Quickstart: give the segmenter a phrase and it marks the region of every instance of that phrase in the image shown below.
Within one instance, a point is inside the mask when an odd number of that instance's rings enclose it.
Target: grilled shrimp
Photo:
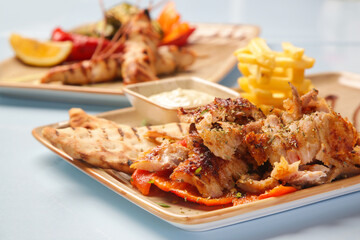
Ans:
[[[120,56],[105,59],[101,59],[85,60],[77,63],[66,65],[61,66],[57,66],[51,69],[41,80],[42,83],[46,83],[59,81],[64,84],[77,85],[81,85],[95,83],[105,82],[110,81],[116,78],[121,76],[121,69],[122,57]]]
[[[131,83],[149,81],[157,79],[155,65],[157,46],[160,41],[160,35],[152,26],[148,10],[143,10],[132,18],[130,20],[124,27],[124,33],[126,39],[124,53],[124,59],[122,69],[122,75],[124,83]]]
[[[91,59],[72,64],[54,67],[41,79],[41,83],[47,83],[59,81],[65,84],[80,85],[95,83],[106,82],[116,79],[122,79],[125,84],[155,80],[158,79],[157,75],[174,73],[173,72],[179,70],[185,70],[195,61],[196,57],[192,51],[184,48],[179,49],[175,46],[166,46],[158,47],[160,40],[159,34],[152,25],[148,10],[142,10],[130,17],[128,21],[124,23],[112,40],[115,46],[106,48],[102,52],[95,54]],[[121,45],[125,45],[122,53],[114,53],[115,49]]]

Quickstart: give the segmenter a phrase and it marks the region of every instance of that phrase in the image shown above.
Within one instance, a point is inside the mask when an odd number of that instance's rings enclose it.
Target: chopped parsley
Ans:
[[[202,167],[200,167],[195,170],[195,175],[199,175],[202,169]]]
[[[271,139],[268,140],[267,144],[271,144],[272,142],[275,138],[275,136],[272,136]]]
[[[149,124],[147,120],[145,119],[144,118],[141,122],[141,126],[148,126]]]
[[[154,180],[152,179],[148,181],[148,183],[153,184],[154,182]]]
[[[235,197],[237,198],[241,198],[242,196],[243,195],[239,192],[237,192]]]
[[[165,208],[169,208],[172,207],[164,203],[156,203],[160,206]]]
[[[209,109],[206,109],[204,110],[199,114],[203,115],[209,111]]]

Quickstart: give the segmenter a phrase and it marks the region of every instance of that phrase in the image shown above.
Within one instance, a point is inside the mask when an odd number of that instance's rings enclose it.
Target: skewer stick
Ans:
[[[44,73],[38,73],[34,74],[31,74],[18,77],[6,79],[7,80],[1,80],[4,82],[29,82],[40,79],[41,78],[44,76]]]
[[[105,14],[105,9],[103,0],[99,0],[99,4],[102,12],[103,13],[104,21],[103,29],[102,29],[99,43],[96,48],[91,58],[92,59],[96,58],[99,53],[100,52],[103,45],[105,32],[106,28],[107,22]]]
[[[169,1],[170,0],[161,0],[161,1],[153,5],[151,4],[148,9],[150,11],[159,7],[163,5]]]

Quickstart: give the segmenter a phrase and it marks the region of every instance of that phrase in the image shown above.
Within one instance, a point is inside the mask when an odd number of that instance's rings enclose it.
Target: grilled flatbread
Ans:
[[[96,167],[105,168],[110,168],[131,174],[134,170],[129,167],[137,158],[140,153],[148,150],[160,144],[164,141],[175,140],[181,139],[188,131],[188,124],[178,123],[173,123],[157,126],[132,127],[125,125],[119,125],[114,122],[88,115],[82,109],[72,109],[69,111],[70,117],[70,127],[60,129],[56,129],[51,127],[45,127],[41,134],[53,145],[62,150],[74,159],[80,159]]]

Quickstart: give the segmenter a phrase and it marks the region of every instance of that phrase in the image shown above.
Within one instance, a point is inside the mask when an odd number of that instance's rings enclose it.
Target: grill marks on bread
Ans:
[[[86,114],[82,109],[72,109],[69,111],[70,117],[70,127],[60,129],[56,129],[51,127],[45,127],[42,132],[43,136],[53,145],[62,150],[74,159],[80,159],[96,167],[105,168],[110,168],[128,173],[132,173],[134,170],[130,168],[131,164],[137,160],[138,154],[156,146],[156,142],[160,142],[169,139],[179,139],[183,137],[188,128],[188,124],[181,124],[181,129],[178,123],[173,123],[160,126],[152,126],[149,134],[149,127],[132,127],[125,125],[121,125],[111,121]]]

